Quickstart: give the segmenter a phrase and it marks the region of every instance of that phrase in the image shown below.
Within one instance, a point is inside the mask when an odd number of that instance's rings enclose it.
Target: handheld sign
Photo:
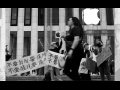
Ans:
[[[105,47],[107,48],[104,48],[102,52],[99,54],[98,55],[96,58],[97,62],[97,66],[100,66],[103,62],[107,60],[107,58],[109,58],[112,54],[112,53],[109,47]]]
[[[85,65],[86,65],[86,58],[82,58],[81,63],[80,61],[80,66],[78,71],[81,75],[81,73],[86,74],[88,74],[88,70]]]

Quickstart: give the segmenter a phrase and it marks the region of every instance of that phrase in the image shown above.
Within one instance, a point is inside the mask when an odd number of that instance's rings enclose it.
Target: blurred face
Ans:
[[[100,42],[99,39],[96,39],[96,44],[98,44]]]
[[[73,21],[71,17],[68,22],[68,26],[71,27],[73,25]]]

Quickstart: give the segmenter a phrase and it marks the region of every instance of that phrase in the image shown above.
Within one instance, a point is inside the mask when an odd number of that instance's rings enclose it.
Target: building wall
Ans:
[[[44,29],[44,26],[39,26],[38,23],[38,8],[32,8],[31,25],[29,26],[25,26],[24,23],[24,8],[19,8],[18,11],[18,25],[16,26],[11,26],[10,22],[11,18],[11,8],[6,8],[6,27],[7,25],[6,32],[7,32],[6,35],[7,35],[6,40],[7,41],[6,44],[10,46],[8,47],[13,47],[8,49],[11,51],[12,48],[16,48],[13,50],[17,52],[13,53],[17,55],[14,55],[13,59],[17,58],[21,58],[26,50],[24,50],[24,44],[25,43],[26,43],[25,45],[27,45],[27,43],[28,42],[24,42],[24,37],[28,37],[24,35],[24,34],[25,31],[27,31],[31,32],[30,35],[29,39],[31,40],[30,49],[30,55],[33,54],[35,54],[41,51],[42,51],[40,42],[37,40],[41,39],[42,44],[44,45],[44,36],[39,36],[38,32],[39,32],[43,33]],[[86,40],[88,43],[93,45],[94,43],[95,36],[100,36],[105,46],[106,43],[106,38],[107,40],[108,36],[111,36],[113,40],[114,34],[114,29],[115,29],[114,25],[107,25],[106,16],[106,9],[104,8],[99,8],[100,12],[100,19],[101,17],[100,25],[84,25],[84,29],[86,32]],[[54,41],[58,41],[58,39],[55,39],[55,31],[68,31],[69,29],[66,23],[65,18],[66,20],[65,13],[65,8],[59,8],[59,25],[53,25],[52,27],[53,33],[53,37]],[[80,18],[79,8],[73,8],[73,16]],[[12,39],[16,40],[16,46],[13,46],[11,43],[10,38],[11,32],[14,38]],[[114,48],[114,44],[112,44],[113,49]],[[14,30],[14,34],[13,32]],[[16,36],[15,34],[16,32]]]
[[[5,53],[5,37],[6,39],[5,34],[5,8],[0,8],[0,81],[5,81],[5,55],[4,57]]]

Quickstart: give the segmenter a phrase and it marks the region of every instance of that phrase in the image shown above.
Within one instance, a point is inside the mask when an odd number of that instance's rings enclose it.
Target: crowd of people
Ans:
[[[88,43],[84,42],[83,43],[84,31],[80,22],[78,18],[74,17],[73,17],[69,19],[68,23],[69,29],[70,27],[69,33],[65,36],[61,36],[62,39],[63,37],[66,43],[66,46],[67,58],[65,62],[65,67],[64,65],[63,73],[73,80],[74,81],[91,81],[91,73],[93,74],[97,74],[101,76],[101,80],[104,81],[105,81],[105,74],[107,77],[108,81],[111,81],[111,75],[110,70],[112,71],[114,71],[110,69],[111,66],[109,61],[111,61],[110,58],[109,58],[98,67],[97,66],[97,62],[96,65],[95,72],[91,72],[89,69],[87,74],[85,73],[79,73],[78,70],[80,66],[80,61],[81,63],[82,58],[91,58],[92,53],[93,53],[97,56],[98,54],[102,52],[103,48],[103,41],[102,43],[101,39],[97,38],[95,41],[95,45],[89,45]],[[110,50],[112,49],[108,39],[108,41],[106,43],[106,48],[107,46],[111,49]],[[48,76],[52,74],[48,74],[49,73],[51,72],[48,72],[47,75],[44,79],[45,80],[46,77],[50,77],[51,76]],[[54,48],[57,48],[58,46],[54,44]],[[54,51],[53,49],[52,51]]]
[[[69,31],[67,35],[60,36],[62,37],[60,38],[65,40],[66,50],[65,52],[61,52],[61,54],[66,54],[67,56],[66,60],[65,61],[64,69],[59,69],[52,67],[51,66],[49,71],[45,74],[44,81],[51,81],[51,80],[55,81],[54,76],[58,77],[58,79],[62,81],[60,71],[62,71],[64,75],[66,75],[71,79],[74,81],[91,81],[91,73],[94,74],[100,74],[102,82],[103,81],[105,81],[105,75],[106,75],[108,80],[111,81],[111,73],[113,73],[113,70],[109,68],[113,68],[109,65],[111,65],[109,61],[111,61],[110,58],[109,58],[98,67],[97,68],[97,63],[96,66],[95,71],[94,73],[89,70],[87,74],[85,73],[80,73],[78,72],[82,58],[91,58],[92,56],[91,52],[92,54],[93,52],[96,56],[97,55],[102,52],[103,48],[103,44],[101,40],[98,37],[95,41],[95,45],[89,45],[89,43],[83,41],[84,33],[83,27],[82,26],[78,18],[74,17],[73,17],[68,20]],[[60,45],[58,42],[54,42],[51,44],[51,48],[50,50],[54,52],[59,53],[62,45],[62,40],[61,40]],[[7,49],[6,50],[6,61],[8,61],[11,57],[11,55],[9,55]],[[108,41],[106,43],[106,47],[107,45],[110,49],[110,50],[112,49],[108,39]],[[28,73],[25,74],[29,74],[29,71]],[[52,69],[52,73],[51,71]]]

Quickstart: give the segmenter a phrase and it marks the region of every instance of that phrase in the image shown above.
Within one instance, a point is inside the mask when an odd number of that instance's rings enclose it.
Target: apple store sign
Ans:
[[[83,17],[82,18],[87,25],[91,25],[92,24],[97,25],[100,21],[100,17],[99,19],[98,14],[99,10],[98,9],[94,9],[86,8],[87,9],[83,10],[82,15]]]

